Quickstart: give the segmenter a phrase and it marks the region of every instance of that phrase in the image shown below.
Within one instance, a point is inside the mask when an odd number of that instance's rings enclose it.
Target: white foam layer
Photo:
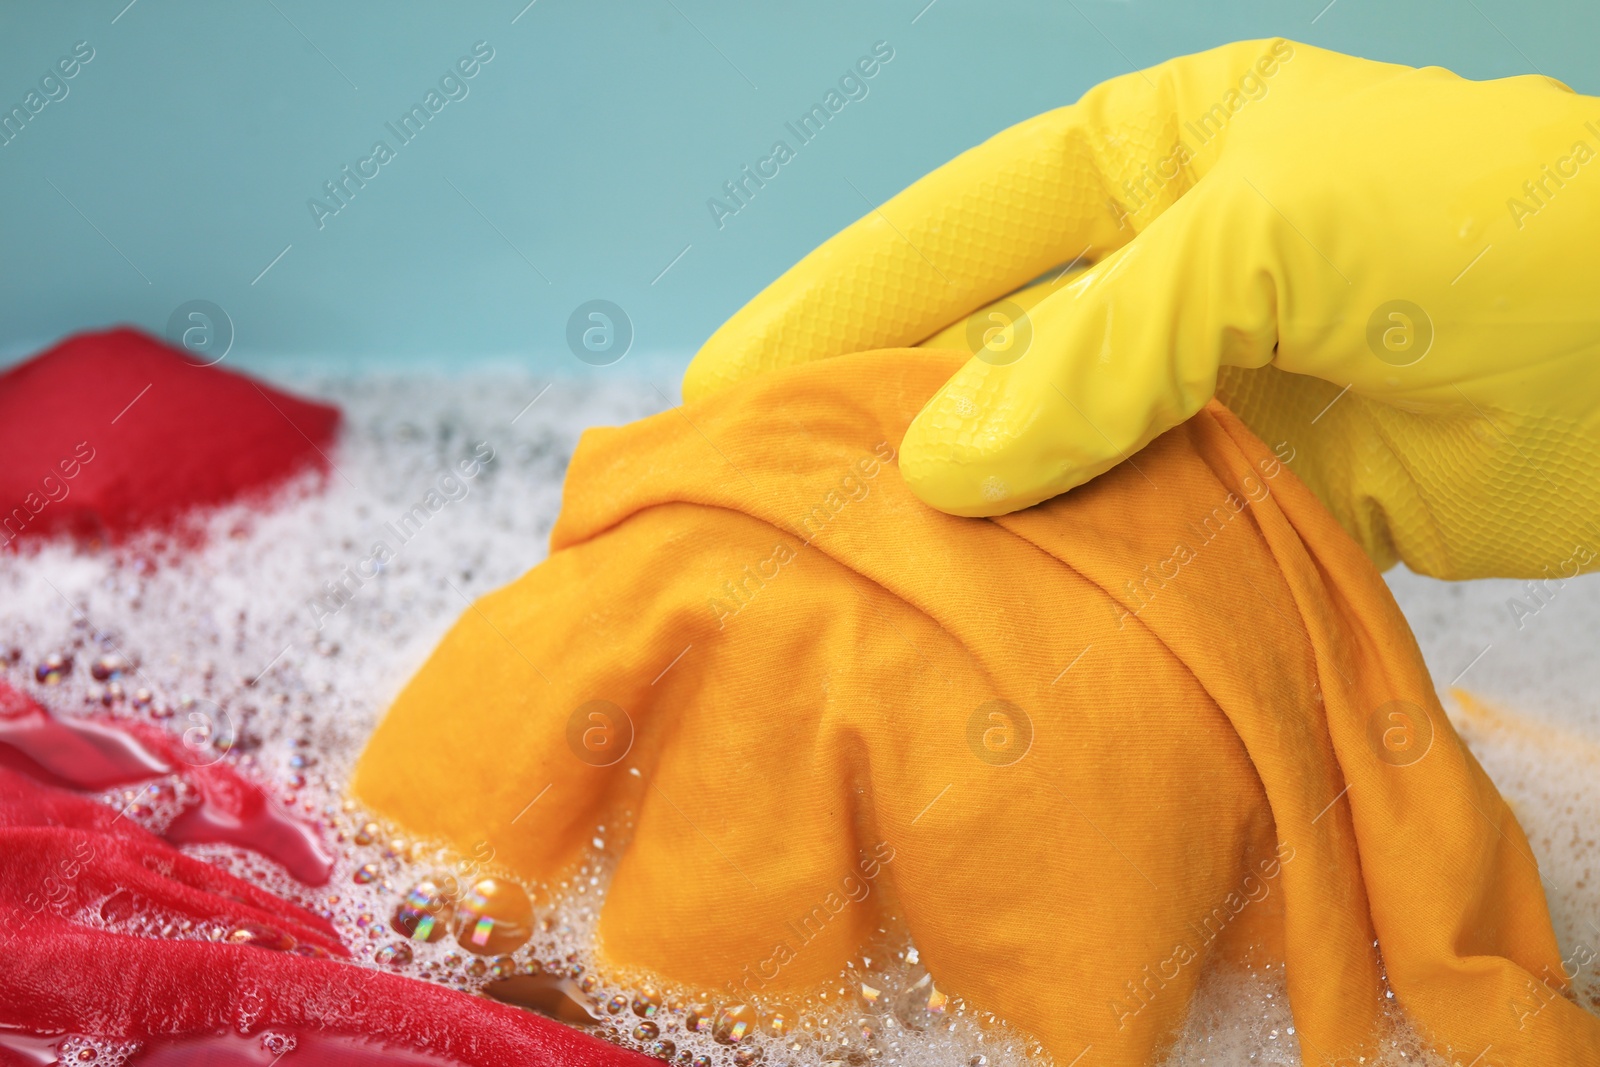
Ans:
[[[583,427],[624,422],[665,407],[677,391],[669,381],[556,381],[498,372],[447,380],[402,376],[299,384],[342,405],[349,420],[324,490],[305,479],[268,515],[219,512],[204,550],[150,567],[137,554],[84,556],[58,544],[21,556],[0,556],[0,652],[15,647],[25,670],[54,650],[74,649],[79,666],[63,685],[37,690],[53,706],[87,707],[92,695],[86,664],[101,651],[122,650],[140,663],[126,689],[145,684],[170,705],[187,695],[226,707],[242,760],[344,840],[330,889],[304,894],[270,863],[214,845],[192,850],[332,916],[369,966],[377,950],[396,941],[387,923],[397,898],[440,860],[387,839],[356,844],[360,816],[339,803],[347,772],[385,707],[470,600],[512,580],[543,558],[567,460]],[[1400,572],[1391,579],[1442,688],[1455,680],[1533,722],[1534,730],[1496,712],[1457,717],[1458,724],[1521,818],[1541,864],[1563,949],[1600,948],[1594,839],[1600,802],[1600,704],[1592,696],[1600,664],[1587,647],[1600,619],[1600,575],[1567,583],[1530,616],[1506,605],[1519,583],[1440,584]],[[880,982],[890,1004],[921,972],[904,944],[856,967],[856,973],[806,1009],[818,1034],[788,1058],[801,1065],[836,1059],[963,1067],[978,1057],[994,1066],[1026,1060],[1029,1042],[955,1004],[923,1031],[908,1029],[894,1011],[863,1014],[858,981]],[[1280,972],[1270,969],[1254,976],[1210,975],[1187,1029],[1169,1058],[1173,1065],[1297,1064],[1299,1060]],[[628,1003],[606,1012],[613,996],[632,991],[585,983],[588,936],[622,826],[599,834],[591,868],[568,880],[531,943],[499,964],[499,970],[557,970],[599,1005],[602,1029],[625,1041],[641,1021]],[[410,944],[409,973],[471,991],[495,977],[493,960],[480,967],[448,941]],[[672,991],[665,990],[656,1026],[679,1050],[732,1064],[735,1051],[687,1028],[689,1002],[671,1012]],[[394,546],[405,515],[432,489],[448,501],[404,530],[403,543],[376,580],[355,580],[378,538]],[[445,481],[446,473],[489,449],[494,457],[475,478]],[[1384,1064],[1429,1063],[1401,1036]],[[1586,968],[1575,983],[1586,1005],[1600,990]],[[761,1037],[765,1063],[779,1062],[776,1039]],[[363,885],[352,876],[369,862],[377,873]],[[153,809],[143,820],[157,825],[173,812]],[[328,595],[342,581],[345,603]]]

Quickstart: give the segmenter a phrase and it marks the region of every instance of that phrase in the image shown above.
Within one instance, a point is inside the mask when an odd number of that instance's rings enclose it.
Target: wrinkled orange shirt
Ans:
[[[811,363],[624,427],[589,431],[573,459],[549,560],[468,610],[394,704],[355,770],[353,794],[415,835],[483,854],[530,883],[553,880],[620,805],[637,817],[604,904],[599,931],[605,959],[762,1004],[830,979],[888,916],[904,924],[940,987],[1037,1034],[1059,1061],[1132,1066],[1151,1062],[1183,1021],[1202,969],[1212,961],[1284,961],[1298,1037],[1307,1063],[1371,1061],[1386,980],[1423,1035],[1461,1064],[1600,1065],[1600,1022],[1561,997],[1561,963],[1531,851],[1511,812],[1446,720],[1409,629],[1375,568],[1285,464],[1294,442],[1270,449],[1216,403],[1087,487],[994,521],[953,518],[922,505],[898,478],[893,452],[912,416],[961,362],[955,354],[895,350]]]

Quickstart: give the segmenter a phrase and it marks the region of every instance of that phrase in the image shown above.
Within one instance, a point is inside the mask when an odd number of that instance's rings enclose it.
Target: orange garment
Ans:
[[[374,733],[352,781],[355,795],[417,836],[484,853],[531,882],[556,877],[619,803],[637,812],[634,835],[617,865],[598,929],[604,958],[763,1005],[832,977],[889,912],[903,920],[938,986],[1035,1033],[1062,1064],[1148,1064],[1183,1020],[1202,968],[1217,953],[1283,959],[1305,1062],[1372,1062],[1383,974],[1423,1035],[1461,1064],[1600,1065],[1600,1021],[1558,996],[1561,962],[1532,855],[1514,817],[1444,717],[1417,647],[1377,571],[1310,492],[1229,412],[1214,404],[1113,471],[1064,497],[993,521],[948,517],[916,501],[889,458],[914,414],[962,362],[952,353],[900,350],[846,356],[782,371],[628,426],[589,431],[573,460],[549,560],[467,610]],[[634,728],[627,757],[603,768],[596,753],[622,743],[592,711],[620,707]]]

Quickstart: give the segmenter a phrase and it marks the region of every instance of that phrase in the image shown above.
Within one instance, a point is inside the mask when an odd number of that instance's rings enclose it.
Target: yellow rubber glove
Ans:
[[[688,399],[780,365],[921,341],[976,353],[912,423],[902,447],[902,470],[924,501],[958,515],[993,515],[1032,505],[1098,476],[1196,412],[1215,392],[1286,458],[1376,561],[1442,577],[1569,575],[1600,557],[1600,319],[1594,301],[1600,205],[1600,103],[1540,75],[1473,83],[1443,70],[1374,63],[1278,39],[1237,43],[1114,79],[1091,90],[1078,103],[1023,122],[946,164],[823,244],[731,318],[700,351],[683,381]],[[973,312],[1072,260],[1094,265]]]

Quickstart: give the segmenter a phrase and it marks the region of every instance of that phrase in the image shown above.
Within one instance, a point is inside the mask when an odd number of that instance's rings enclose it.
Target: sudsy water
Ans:
[[[325,485],[293,485],[267,514],[223,510],[210,518],[207,547],[180,557],[154,548],[85,554],[62,545],[0,558],[0,650],[11,658],[4,680],[31,693],[65,720],[87,712],[166,723],[262,785],[290,812],[318,828],[334,857],[326,885],[306,886],[276,861],[222,840],[182,847],[331,918],[360,964],[507,999],[681,1064],[1004,1065],[1044,1061],[1033,1040],[936,989],[901,931],[887,927],[830,986],[786,1005],[737,1006],[652,982],[647,976],[599,975],[590,970],[590,939],[613,861],[628,832],[626,812],[596,827],[585,864],[557,886],[524,888],[495,871],[402,837],[344,801],[342,783],[384,708],[470,600],[514,579],[542,559],[569,453],[584,426],[624,422],[666,407],[670,385],[625,379],[600,385],[500,373],[453,380],[405,377],[299,383],[343,405],[349,422]],[[1458,726],[1522,818],[1542,868],[1560,942],[1568,955],[1600,946],[1596,827],[1600,822],[1600,711],[1590,637],[1600,623],[1600,577],[1531,590],[1510,582],[1446,586],[1401,573],[1390,578],[1442,687],[1455,678],[1491,702],[1452,707]],[[1167,1059],[1171,1065],[1297,1065],[1298,1051],[1280,969],[1207,976],[1186,1030]],[[375,537],[462,460],[490,456],[479,472],[337,611],[312,601],[359,563]],[[103,797],[159,833],[185,818],[196,801],[179,784],[147,794],[112,786]],[[1382,1062],[1428,1064],[1400,1021]],[[158,915],[122,920],[155,936],[227,936],[227,931],[167,930]],[[1585,970],[1574,981],[1580,1002],[1594,1008],[1600,984]]]

